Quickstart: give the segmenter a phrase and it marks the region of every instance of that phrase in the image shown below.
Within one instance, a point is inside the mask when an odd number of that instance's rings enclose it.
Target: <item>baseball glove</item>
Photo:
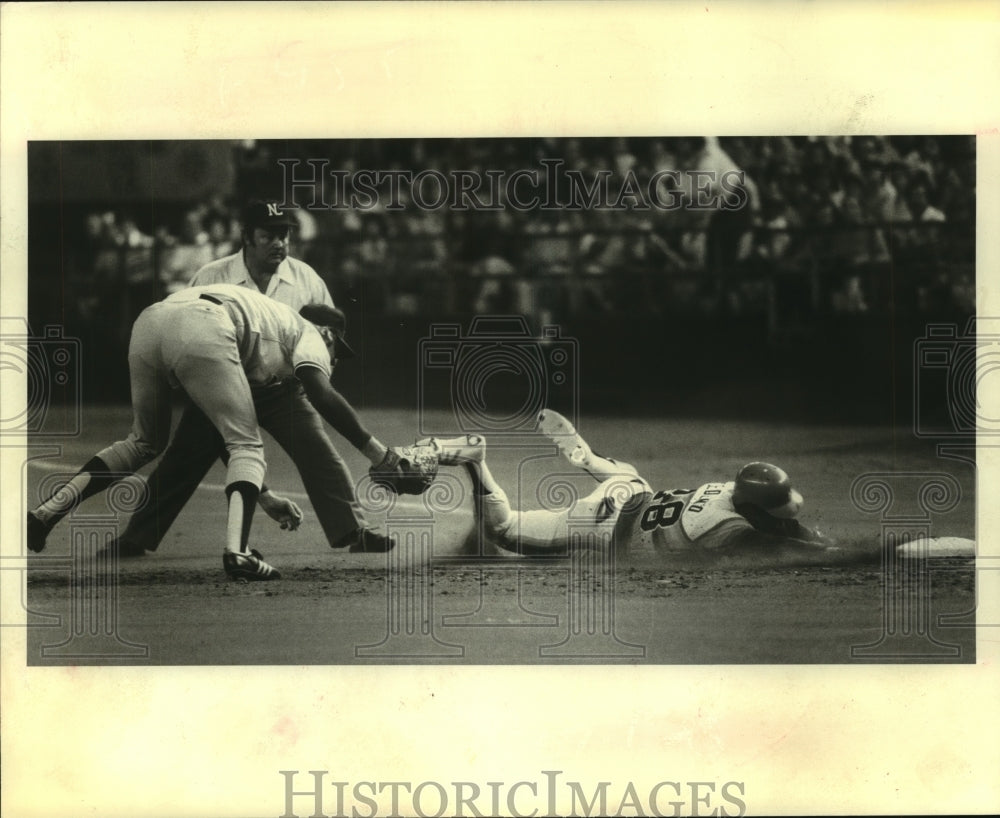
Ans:
[[[374,483],[396,494],[409,494],[418,495],[424,493],[434,481],[438,471],[438,456],[435,447],[428,445],[416,445],[404,447],[391,447],[381,462],[370,467],[369,473]]]

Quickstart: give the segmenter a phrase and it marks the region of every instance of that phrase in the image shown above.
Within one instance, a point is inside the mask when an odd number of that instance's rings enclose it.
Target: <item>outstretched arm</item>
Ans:
[[[332,386],[324,373],[316,366],[299,366],[295,373],[303,385],[308,399],[327,423],[346,439],[374,465],[382,463],[389,449],[365,428],[356,412],[342,395]]]
[[[731,553],[758,551],[764,553],[788,552],[803,553],[808,552],[817,553],[829,550],[838,550],[833,541],[815,530],[802,526],[798,536],[783,536],[772,533],[767,533],[754,529],[746,529],[733,536],[720,551]]]
[[[831,540],[815,529],[809,528],[795,519],[787,519],[777,518],[752,505],[740,505],[735,509],[754,527],[754,533],[780,541],[829,546],[833,544]]]
[[[419,494],[426,490],[436,475],[437,460],[435,455],[432,469],[416,455],[416,447],[408,448],[388,447],[367,431],[355,411],[337,390],[332,387],[324,372],[314,366],[302,365],[295,372],[302,383],[308,399],[326,421],[370,460],[369,472],[374,484],[396,494]]]
[[[808,527],[794,519],[778,519],[752,507],[741,506],[738,511],[754,527],[750,528],[745,527],[726,541],[724,548],[725,553],[755,552],[775,554],[780,553],[820,553],[837,549],[834,542],[819,531]]]

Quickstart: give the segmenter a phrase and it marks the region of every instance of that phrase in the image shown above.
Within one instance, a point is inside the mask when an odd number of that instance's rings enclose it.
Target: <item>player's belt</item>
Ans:
[[[201,294],[199,297],[200,299],[205,300],[217,305],[222,306],[223,302],[217,298],[211,295],[205,294]]]

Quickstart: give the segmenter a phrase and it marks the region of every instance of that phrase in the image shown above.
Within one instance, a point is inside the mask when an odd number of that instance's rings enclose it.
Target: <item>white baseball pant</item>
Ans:
[[[518,511],[513,509],[504,490],[495,490],[478,498],[481,502],[480,510],[487,534],[508,550],[517,551],[522,547],[543,550],[563,551],[568,547],[582,547],[598,545],[610,541],[622,510],[625,506],[650,491],[649,483],[638,477],[625,476],[604,481],[590,493],[562,509]]]
[[[111,471],[133,472],[159,455],[166,446],[170,430],[172,387],[181,387],[221,433],[229,454],[226,484],[245,481],[260,487],[264,479],[266,464],[250,388],[240,358],[236,328],[225,307],[205,300],[175,304],[160,302],[145,309],[134,324],[129,349],[133,423],[129,436],[97,453]]]

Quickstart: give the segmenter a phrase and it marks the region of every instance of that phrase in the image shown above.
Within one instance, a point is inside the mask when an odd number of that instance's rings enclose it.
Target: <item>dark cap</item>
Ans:
[[[320,303],[311,303],[303,306],[299,311],[301,316],[318,327],[329,329],[335,335],[335,353],[337,359],[346,359],[355,357],[356,353],[348,344],[345,339],[346,327],[346,317],[342,310]]]
[[[293,227],[299,224],[292,211],[283,209],[280,203],[275,200],[260,200],[256,199],[250,201],[244,206],[242,214],[242,222],[245,230],[251,230],[257,227],[265,228],[278,227]]]

